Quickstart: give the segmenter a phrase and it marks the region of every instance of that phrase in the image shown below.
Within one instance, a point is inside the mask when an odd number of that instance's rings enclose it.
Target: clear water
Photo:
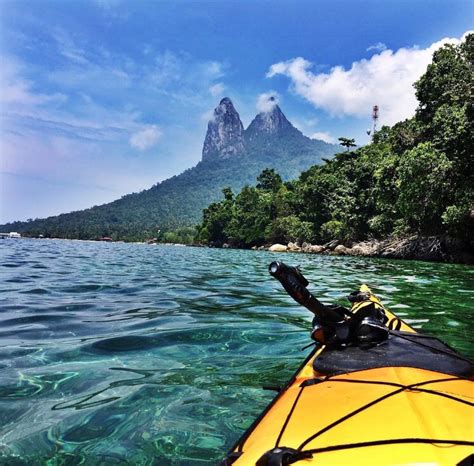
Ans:
[[[278,257],[292,265],[301,264],[313,292],[327,302],[344,302],[344,296],[366,281],[391,309],[418,329],[436,335],[465,354],[474,357],[472,315],[474,292],[474,268],[460,265],[231,250],[219,250],[181,247],[43,240],[1,240],[0,253],[0,463],[16,465],[107,464],[214,465],[274,395],[261,385],[283,385],[306,355],[299,350],[308,343],[309,313],[296,305],[267,273],[268,263]]]

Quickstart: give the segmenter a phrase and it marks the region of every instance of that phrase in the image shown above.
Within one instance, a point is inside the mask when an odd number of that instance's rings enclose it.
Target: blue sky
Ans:
[[[0,222],[47,216],[97,205],[146,188],[198,163],[209,116],[223,95],[231,97],[246,127],[256,114],[258,97],[268,92],[277,95],[283,112],[305,135],[330,141],[342,136],[354,137],[359,144],[367,142],[366,128],[370,127],[371,106],[377,103],[381,109],[380,122],[390,124],[413,115],[416,103],[411,83],[423,73],[433,51],[446,40],[457,43],[472,26],[474,14],[471,0],[425,0],[237,1],[191,1],[59,0],[0,1],[0,112]]]

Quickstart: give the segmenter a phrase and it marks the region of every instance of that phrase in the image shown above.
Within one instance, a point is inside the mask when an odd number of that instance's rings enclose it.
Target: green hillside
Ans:
[[[307,138],[292,126],[290,131],[286,128],[274,134],[253,135],[252,142],[248,142],[245,153],[226,159],[216,158],[200,162],[196,166],[139,193],[127,195],[113,202],[92,208],[28,222],[16,222],[0,226],[0,231],[17,231],[25,235],[66,238],[87,239],[94,239],[106,236],[123,240],[140,240],[157,236],[158,230],[165,231],[196,224],[201,220],[203,209],[210,203],[220,198],[222,188],[228,186],[237,191],[247,184],[254,184],[258,174],[266,167],[274,167],[286,179],[294,178],[302,171],[315,164],[321,163],[322,158],[329,157],[337,150],[334,145]]]

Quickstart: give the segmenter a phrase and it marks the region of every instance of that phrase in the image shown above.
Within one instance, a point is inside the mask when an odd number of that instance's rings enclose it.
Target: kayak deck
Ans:
[[[314,370],[314,361],[326,350],[322,347],[310,355],[286,387],[273,401],[258,420],[251,426],[234,447],[224,465],[243,466],[255,465],[266,452],[278,447],[292,448],[307,457],[295,461],[291,464],[317,464],[340,465],[358,464],[371,465],[396,464],[457,464],[473,453],[474,416],[472,410],[474,395],[472,382],[466,378],[414,367],[380,367],[332,375],[323,374]],[[416,333],[412,328],[385,309],[389,322],[396,318],[402,331]],[[356,312],[365,303],[354,303],[352,310]],[[370,293],[370,301],[381,305],[377,298]],[[362,287],[360,291],[371,292],[367,287]]]

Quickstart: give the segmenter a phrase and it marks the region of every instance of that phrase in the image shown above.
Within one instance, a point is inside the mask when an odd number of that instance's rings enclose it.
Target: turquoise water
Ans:
[[[144,464],[192,466],[215,464],[275,394],[261,389],[262,385],[283,385],[306,355],[299,350],[308,343],[310,314],[291,301],[266,271],[269,261],[279,258],[292,265],[300,264],[310,283],[310,289],[325,302],[344,302],[344,296],[366,281],[391,309],[415,327],[438,336],[468,356],[474,356],[472,315],[474,292],[474,268],[460,265],[354,258],[132,244],[116,244],[24,239],[0,241],[0,463],[13,465]]]

